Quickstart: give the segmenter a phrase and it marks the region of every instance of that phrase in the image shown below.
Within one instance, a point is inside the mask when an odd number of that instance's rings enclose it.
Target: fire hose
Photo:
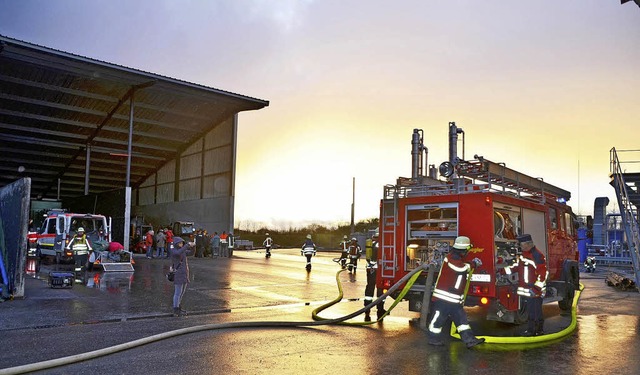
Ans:
[[[320,318],[317,313],[340,302],[343,297],[342,285],[339,279],[339,274],[345,270],[337,271],[336,276],[339,292],[339,297],[313,310],[312,315],[314,321],[254,321],[208,324],[189,327],[161,333],[117,345],[74,355],[8,368],[0,369],[0,375],[17,374],[39,371],[80,362],[135,348],[140,346],[186,334],[210,330],[237,328],[293,327],[309,327],[325,325],[340,325],[359,326],[373,324],[381,320],[388,315],[393,308],[400,302],[418,278],[421,272],[429,266],[425,264],[408,273],[382,295],[363,308],[345,316],[333,319]],[[554,340],[569,334],[575,329],[577,316],[576,309],[579,296],[584,287],[581,283],[581,288],[575,295],[572,307],[572,322],[569,327],[557,333],[532,337],[497,337],[479,336],[485,338],[487,343],[530,343]],[[345,322],[372,308],[381,302],[405,283],[406,284],[387,312],[376,321],[368,322]],[[459,335],[455,331],[455,327],[452,323],[452,330],[451,335],[459,339]]]

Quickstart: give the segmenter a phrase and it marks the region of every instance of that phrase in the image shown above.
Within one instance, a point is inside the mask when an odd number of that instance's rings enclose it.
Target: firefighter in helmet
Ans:
[[[305,256],[307,261],[306,265],[306,269],[309,273],[311,270],[311,258],[316,255],[316,250],[317,248],[315,244],[312,240],[311,234],[308,234],[305,241],[302,246],[301,251],[301,255]]]
[[[85,231],[83,227],[79,227],[76,232],[76,233],[66,247],[67,250],[71,250],[73,254],[74,264],[75,264],[74,271],[78,273],[85,269],[88,259],[89,252],[93,250],[87,237]]]
[[[505,273],[510,274],[514,268],[517,269],[519,282],[517,292],[524,300],[526,304],[528,312],[528,321],[527,330],[522,334],[525,336],[535,336],[544,334],[543,328],[544,322],[542,310],[543,299],[546,293],[546,279],[548,275],[545,256],[534,244],[530,234],[524,234],[516,238],[522,251],[514,263],[505,269]]]
[[[349,252],[349,244],[350,242],[347,235],[343,235],[343,240],[339,245],[342,250],[341,255],[338,261],[338,262],[341,266],[342,270],[346,268],[346,264]]]
[[[264,247],[265,245],[266,252],[265,256],[266,258],[270,258],[271,256],[271,249],[273,242],[272,238],[269,235],[269,233],[266,233],[266,238],[263,242]]]
[[[596,268],[596,260],[595,256],[587,256],[584,262],[584,266],[587,273],[591,273],[595,272]]]
[[[462,340],[468,348],[483,343],[485,339],[475,337],[472,331],[463,307],[466,296],[468,280],[471,269],[479,266],[483,263],[476,257],[470,263],[466,263],[463,259],[471,247],[470,239],[465,236],[460,236],[455,239],[453,247],[444,260],[432,295],[433,307],[433,315],[429,325],[429,344],[439,346],[444,344],[441,338],[444,323],[449,317],[454,322]]]
[[[365,290],[364,305],[365,307],[373,301],[374,290],[376,289],[376,283],[378,263],[377,265],[379,247],[378,240],[378,233],[377,230],[371,239],[371,247],[367,246],[365,254],[366,258],[367,283]],[[385,300],[382,300],[377,306],[377,315],[378,321],[386,312],[384,306]],[[371,321],[370,310],[366,310],[364,321]],[[381,297],[384,293],[383,289],[378,287],[377,290],[377,297]]]
[[[361,248],[358,243],[356,238],[355,237],[351,239],[349,246],[349,259],[350,261],[347,267],[350,273],[356,274],[358,260],[361,255]]]

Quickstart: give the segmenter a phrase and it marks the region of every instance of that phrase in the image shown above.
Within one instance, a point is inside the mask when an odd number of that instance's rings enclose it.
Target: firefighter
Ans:
[[[300,254],[305,256],[307,261],[306,268],[307,272],[310,272],[311,268],[311,258],[316,255],[316,250],[317,248],[315,244],[312,240],[311,234],[308,234],[305,241],[302,246],[301,252],[302,253]]]
[[[518,257],[515,263],[505,269],[505,273],[509,274],[513,268],[517,269],[519,276],[519,282],[517,292],[524,299],[527,306],[528,314],[528,321],[527,330],[522,334],[525,336],[535,336],[544,334],[543,328],[544,322],[542,311],[543,298],[546,292],[546,279],[548,275],[545,256],[534,244],[530,234],[524,234],[516,238],[523,252]]]
[[[203,229],[201,228],[196,231],[195,240],[196,252],[195,256],[196,258],[200,258],[204,257],[204,253],[205,247]]]
[[[429,344],[439,346],[444,344],[441,338],[444,323],[449,317],[454,322],[462,340],[468,348],[483,343],[485,339],[475,337],[472,331],[463,307],[466,296],[469,275],[472,268],[476,268],[483,263],[476,257],[469,263],[465,263],[463,259],[471,247],[470,239],[465,236],[460,236],[455,239],[452,249],[444,260],[432,295],[433,307],[433,315],[429,327]]]
[[[266,251],[265,258],[270,258],[271,256],[271,249],[273,242],[273,241],[269,235],[269,233],[266,233],[266,238],[263,242],[263,244],[265,247]]]
[[[349,245],[349,256],[350,262],[347,267],[348,267],[349,273],[353,273],[354,274],[356,273],[358,260],[360,258],[361,254],[361,248],[358,244],[356,238],[355,237],[351,239],[351,243]]]
[[[338,261],[338,262],[341,266],[342,270],[346,268],[346,264],[349,252],[349,243],[348,236],[344,234],[343,239],[343,240],[339,245],[342,250],[341,255]]]
[[[584,265],[587,273],[591,273],[595,272],[596,266],[596,260],[594,256],[588,256],[585,260]]]
[[[74,271],[79,274],[85,267],[87,263],[88,259],[88,255],[89,251],[93,251],[89,241],[86,236],[85,231],[83,227],[79,227],[76,234],[73,237],[65,249],[70,250],[73,252],[74,265],[75,263]]]
[[[229,251],[228,234],[224,230],[220,236],[221,252],[221,256],[224,257],[229,257]]]
[[[376,283],[378,263],[377,265],[379,247],[378,242],[378,235],[376,232],[371,240],[371,246],[366,248],[365,254],[366,258],[367,283],[365,290],[364,305],[365,307],[373,301],[374,289],[376,289]],[[378,321],[386,312],[384,306],[385,300],[382,300],[377,306],[377,315]],[[370,310],[366,310],[364,320],[368,322],[371,321]],[[377,288],[377,298],[384,294],[383,288]]]

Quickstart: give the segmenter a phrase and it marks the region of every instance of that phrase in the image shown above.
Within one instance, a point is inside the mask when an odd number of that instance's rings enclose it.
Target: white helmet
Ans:
[[[77,230],[77,232],[85,232],[84,228],[83,227],[79,227]]]
[[[456,239],[453,246],[454,249],[463,250],[469,250],[471,246],[471,243],[469,237],[464,236],[460,236],[456,238]]]
[[[311,234],[309,234],[305,237],[308,239],[311,239],[311,237],[312,239]]]
[[[264,234],[267,236],[269,236],[269,233]]]

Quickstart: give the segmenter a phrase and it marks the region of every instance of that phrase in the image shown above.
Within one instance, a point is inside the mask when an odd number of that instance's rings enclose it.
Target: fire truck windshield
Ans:
[[[104,221],[102,217],[90,217],[83,216],[79,217],[73,217],[71,221],[70,228],[70,232],[74,233],[78,231],[76,230],[81,227],[85,230],[86,233],[96,232],[101,230],[105,231],[104,225]]]

